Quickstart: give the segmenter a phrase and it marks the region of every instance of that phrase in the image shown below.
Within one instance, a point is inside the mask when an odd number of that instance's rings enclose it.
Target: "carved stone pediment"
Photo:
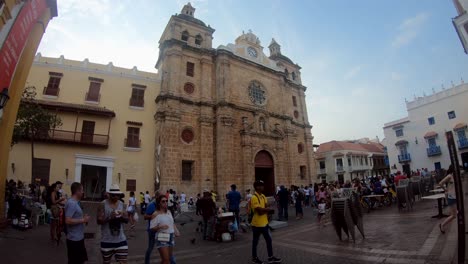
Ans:
[[[226,116],[220,118],[221,124],[225,126],[235,126],[233,125],[237,122],[236,121],[234,118]]]
[[[199,123],[203,125],[211,125],[215,123],[215,120],[213,118],[206,116],[200,116],[198,119]]]
[[[180,112],[172,110],[159,110],[161,111],[157,111],[154,117],[156,121],[165,121],[163,120],[172,121],[180,121],[181,117],[181,116]]]

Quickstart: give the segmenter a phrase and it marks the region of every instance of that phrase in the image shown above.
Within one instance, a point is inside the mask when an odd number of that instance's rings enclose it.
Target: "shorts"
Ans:
[[[103,259],[103,263],[111,263],[112,258],[115,254],[115,260],[118,262],[123,262],[127,261],[128,251],[128,246],[127,241],[121,241],[123,242],[113,243],[101,242],[101,251]]]
[[[447,197],[447,202],[448,206],[452,206],[457,204],[457,200],[456,199],[448,198]]]
[[[318,213],[318,216],[322,216],[326,214],[324,213]]]
[[[167,242],[163,241],[158,241],[157,238],[157,233],[155,233],[156,238],[155,239],[155,244],[156,248],[170,247],[174,247],[175,245],[174,233],[171,233],[170,236],[170,241]]]
[[[68,255],[68,264],[80,264],[84,263],[89,260],[88,259],[87,252],[85,246],[84,239],[79,241],[75,241],[69,240],[67,238],[66,242]]]

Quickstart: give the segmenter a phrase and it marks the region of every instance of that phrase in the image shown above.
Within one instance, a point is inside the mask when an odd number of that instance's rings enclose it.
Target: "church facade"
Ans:
[[[306,87],[302,85],[300,67],[287,57],[282,54],[280,45],[273,39],[269,45],[270,57],[264,53],[259,39],[252,32],[244,33],[236,39],[234,44],[222,45],[215,49],[212,46],[214,29],[195,17],[195,9],[189,4],[182,9],[181,14],[172,16],[159,42],[160,53],[156,66],[161,78],[161,88],[156,100],[156,115],[155,179],[158,187],[163,190],[174,187],[179,191],[190,193],[204,189],[216,190],[220,194],[225,194],[231,184],[235,184],[242,190],[251,189],[253,181],[259,179],[265,182],[267,195],[273,195],[276,185],[304,185],[317,181],[314,158],[311,129],[308,119],[305,98]]]

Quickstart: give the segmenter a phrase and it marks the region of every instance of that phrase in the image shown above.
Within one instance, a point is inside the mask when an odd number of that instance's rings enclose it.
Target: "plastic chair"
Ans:
[[[45,218],[47,209],[46,205],[40,205],[40,207],[38,211],[39,212],[35,214],[35,226],[38,226],[40,223],[45,224]]]

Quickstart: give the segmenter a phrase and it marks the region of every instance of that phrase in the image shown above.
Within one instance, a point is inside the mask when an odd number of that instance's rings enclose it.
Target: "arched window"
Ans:
[[[186,31],[183,31],[181,36],[181,40],[184,41],[188,41],[189,35],[190,34]]]
[[[296,79],[296,75],[295,72],[292,72],[291,76],[292,74],[292,80],[295,80]]]
[[[284,71],[286,75],[287,78],[289,78],[289,72],[285,67],[285,71]]]
[[[195,39],[195,44],[197,45],[201,45],[203,39],[202,39],[201,35],[197,35]]]

